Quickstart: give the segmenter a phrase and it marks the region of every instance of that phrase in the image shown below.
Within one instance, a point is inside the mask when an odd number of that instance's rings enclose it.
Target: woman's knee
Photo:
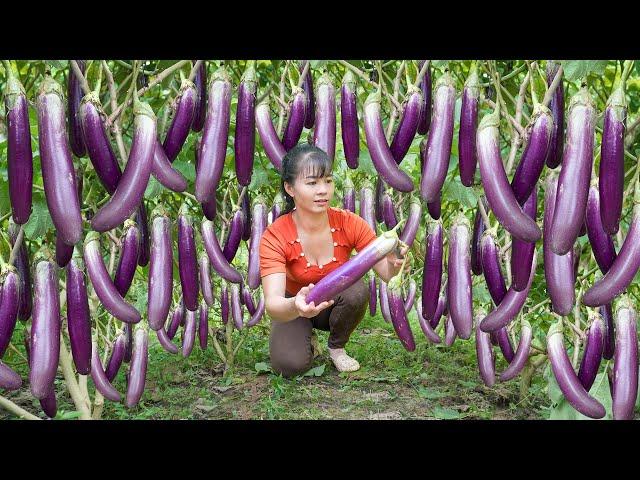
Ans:
[[[293,377],[309,370],[313,361],[312,353],[308,355],[296,354],[281,354],[271,351],[271,367],[273,372],[287,378]]]
[[[365,283],[362,279],[348,288],[340,294],[340,298],[338,303],[342,303],[343,305],[358,309],[362,308],[368,304],[370,295],[368,283]]]

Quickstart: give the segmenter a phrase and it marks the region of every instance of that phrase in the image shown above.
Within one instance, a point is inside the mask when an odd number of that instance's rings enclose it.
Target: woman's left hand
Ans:
[[[397,250],[393,250],[395,251],[390,252],[386,257],[391,269],[394,271],[399,272],[402,265],[404,261],[404,258],[400,258],[397,254]],[[409,249],[407,246],[399,246],[400,252],[400,256],[403,257],[406,255]],[[407,261],[405,265],[405,270],[409,268],[409,262]]]

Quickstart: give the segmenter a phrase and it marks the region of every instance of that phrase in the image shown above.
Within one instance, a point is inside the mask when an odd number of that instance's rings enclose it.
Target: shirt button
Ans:
[[[332,260],[335,261],[336,261],[336,257],[333,257]]]
[[[300,240],[298,237],[295,241],[299,243],[300,241]]]
[[[331,232],[335,232],[336,229],[335,228],[331,228]]]
[[[300,256],[303,257],[305,255],[304,252],[301,252]]]
[[[311,264],[309,263],[307,263],[307,267],[310,267]]]
[[[338,245],[338,244],[339,243],[335,242],[333,243],[334,247]]]
[[[323,265],[319,265],[319,268],[322,269],[323,267]]]

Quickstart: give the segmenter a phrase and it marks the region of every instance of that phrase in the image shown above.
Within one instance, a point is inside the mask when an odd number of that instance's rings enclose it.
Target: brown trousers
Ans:
[[[329,349],[343,348],[348,341],[350,336],[365,315],[370,296],[368,284],[363,281],[359,281],[334,298],[334,304],[321,312],[316,316],[311,318],[299,317],[288,322],[272,321],[270,339],[270,356],[272,370],[286,377],[291,377],[309,370],[313,361],[313,354],[311,344],[312,327],[318,329],[330,332],[328,342]],[[293,296],[287,292],[285,296],[289,298]]]

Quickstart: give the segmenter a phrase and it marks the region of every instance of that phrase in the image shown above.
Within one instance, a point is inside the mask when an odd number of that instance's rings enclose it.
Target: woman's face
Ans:
[[[317,177],[310,172],[301,171],[298,175],[294,184],[285,183],[285,188],[288,194],[293,197],[297,210],[313,213],[319,213],[327,210],[333,197],[335,188],[331,172],[329,175]]]

